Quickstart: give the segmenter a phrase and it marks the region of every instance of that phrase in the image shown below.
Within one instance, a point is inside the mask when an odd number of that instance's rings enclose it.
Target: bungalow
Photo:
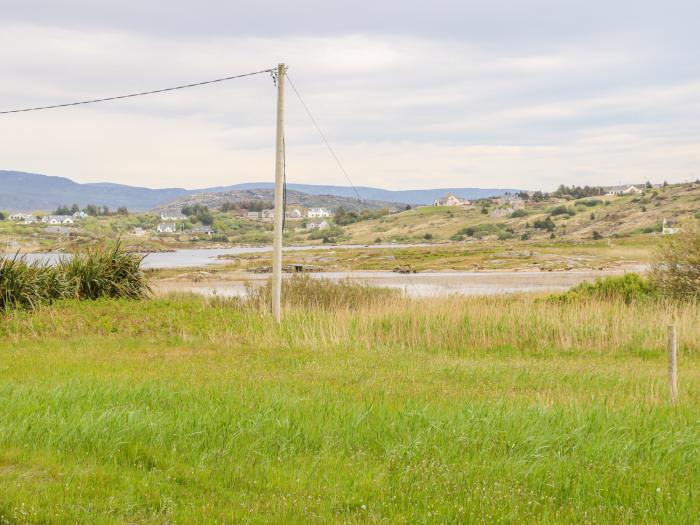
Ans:
[[[308,221],[306,225],[306,229],[309,230],[321,230],[328,229],[330,226],[328,222],[324,220],[320,220],[322,221]]]
[[[468,206],[472,203],[470,201],[465,199],[461,199],[453,195],[448,195],[440,199],[436,199],[432,205],[436,207],[443,206]]]
[[[186,216],[179,212],[166,211],[161,213],[160,217],[162,221],[183,221],[187,219]]]
[[[77,211],[72,214],[72,215],[74,218],[79,219],[87,218],[88,216],[88,214],[86,212],[82,211]]]
[[[292,210],[288,212],[287,211],[286,217],[292,219],[298,219],[302,217],[302,212],[298,209],[296,208]]]
[[[204,234],[209,236],[212,235],[213,231],[212,227],[206,226],[197,226],[192,228],[192,233],[197,234]]]
[[[273,219],[274,217],[274,210],[272,209],[265,209],[260,212],[260,217],[263,219]]]
[[[307,212],[306,217],[311,218],[318,218],[331,217],[332,213],[330,209],[322,208],[310,208]]]
[[[143,236],[147,233],[146,232],[142,227],[135,227],[131,230],[131,234],[135,236]]]
[[[12,220],[19,222],[23,224],[32,224],[36,222],[36,218],[31,214],[20,213],[16,213],[8,217]]]
[[[63,215],[50,215],[42,217],[41,222],[47,224],[53,225],[57,225],[64,224],[62,225],[70,224],[74,224],[74,220],[71,216]]]
[[[644,189],[644,185],[622,185],[620,186],[613,186],[605,188],[606,190],[606,195],[610,196],[623,195],[639,194],[643,193]]]
[[[246,218],[251,219],[259,219],[260,217],[260,212],[256,211],[248,211],[246,214]]]
[[[177,231],[177,227],[175,223],[161,223],[157,225],[156,231],[159,233],[174,233]]]

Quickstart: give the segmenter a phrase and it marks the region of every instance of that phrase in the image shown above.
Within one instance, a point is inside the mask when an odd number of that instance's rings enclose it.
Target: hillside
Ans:
[[[274,198],[274,189],[247,189],[243,190],[227,191],[216,193],[195,193],[186,195],[158,207],[155,211],[178,211],[184,206],[196,204],[205,205],[212,209],[218,209],[223,204],[229,202],[239,202],[257,200],[272,202]],[[322,207],[336,209],[341,206],[350,210],[391,208],[397,203],[381,201],[367,200],[360,201],[356,199],[329,195],[312,195],[288,189],[286,193],[287,206],[300,206],[305,208]]]
[[[389,190],[371,187],[359,186],[354,189],[347,186],[300,184],[289,183],[287,186],[288,190],[293,190],[312,195],[333,195],[356,199],[358,194],[363,199],[389,202],[396,204],[425,205],[445,196],[451,194],[461,198],[470,200],[503,195],[507,193],[517,193],[522,190],[514,189],[482,188],[441,188],[414,190]],[[246,183],[223,187],[211,188],[205,191],[214,192],[250,189],[270,189],[274,187],[273,183]]]
[[[554,198],[541,202],[525,202],[524,207],[514,214],[508,207],[489,200],[485,208],[481,202],[471,207],[421,207],[398,214],[356,223],[347,227],[348,236],[354,243],[436,241],[490,239],[496,240],[525,239],[547,239],[581,240],[654,234],[661,231],[661,224],[664,219],[675,221],[694,216],[700,211],[700,184],[691,183],[650,190],[640,196],[607,196],[575,200]]]
[[[67,178],[14,171],[0,171],[0,210],[11,211],[20,211],[51,210],[61,205],[76,203],[83,206],[90,203],[113,208],[124,206],[133,211],[146,211],[163,206],[179,197],[192,194],[227,193],[243,190],[271,190],[274,184],[263,182],[245,183],[226,186],[189,190],[182,188],[167,188],[155,189],[110,183],[77,183]],[[369,187],[358,187],[357,191],[363,200],[382,202],[386,205],[409,204],[427,204],[450,193],[463,198],[472,199],[518,191],[503,189],[454,188],[394,191]],[[334,196],[349,199],[358,199],[354,188],[343,186],[300,184],[288,184],[287,189],[315,196]]]
[[[51,210],[63,204],[79,203],[82,207],[90,203],[107,206],[114,208],[125,206],[134,211],[145,211],[188,192],[182,188],[172,188],[154,189],[107,183],[95,183],[79,184],[67,178],[12,171],[0,171],[0,210],[17,211]]]

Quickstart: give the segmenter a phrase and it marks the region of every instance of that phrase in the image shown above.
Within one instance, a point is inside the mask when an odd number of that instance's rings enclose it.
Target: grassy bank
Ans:
[[[64,301],[33,313],[14,311],[0,318],[0,523],[216,523],[227,522],[342,523],[500,522],[515,523],[691,523],[700,511],[700,395],[698,307],[604,302],[555,303],[528,297],[408,301],[389,295],[371,295],[347,308],[319,305],[309,309],[299,300],[278,328],[260,308],[187,297],[138,302],[122,300]],[[674,320],[682,337],[680,404],[668,407],[665,386],[664,326]]]

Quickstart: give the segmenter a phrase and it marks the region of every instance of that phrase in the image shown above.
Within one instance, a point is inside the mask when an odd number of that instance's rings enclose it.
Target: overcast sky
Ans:
[[[123,94],[270,68],[282,61],[289,65],[289,74],[342,159],[354,183],[393,189],[444,187],[508,187],[551,190],[559,184],[616,184],[625,182],[694,180],[700,176],[700,32],[700,2],[671,0],[648,2],[641,0],[335,1],[127,0],[0,0],[0,110]],[[70,177],[79,182],[106,181],[154,187],[202,187],[274,179],[275,88],[267,74],[215,85],[159,95],[73,108],[0,116],[0,168]],[[287,94],[287,161],[289,182],[348,184],[289,88]]]

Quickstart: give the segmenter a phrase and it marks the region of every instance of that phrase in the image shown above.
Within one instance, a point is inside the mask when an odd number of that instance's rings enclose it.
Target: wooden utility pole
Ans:
[[[285,161],[284,156],[284,89],[286,66],[280,62],[277,69],[277,111],[276,134],[276,157],[275,180],[274,213],[273,267],[272,286],[272,314],[276,322],[281,322],[282,263],[282,250],[284,215],[283,202]]]

